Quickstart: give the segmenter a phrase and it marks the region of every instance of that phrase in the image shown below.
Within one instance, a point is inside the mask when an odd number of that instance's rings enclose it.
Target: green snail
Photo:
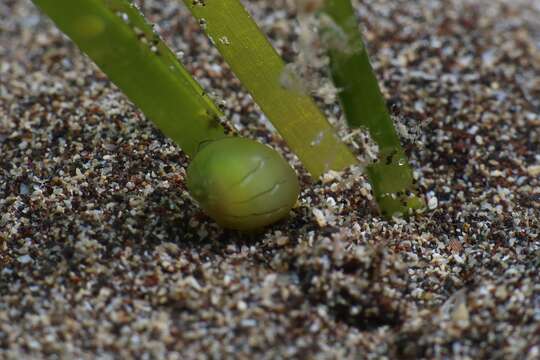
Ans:
[[[257,229],[273,223],[287,215],[296,202],[299,194],[299,184],[296,174],[289,164],[274,150],[264,145],[252,140],[236,137],[227,137],[204,144],[193,158],[187,170],[187,187],[190,193],[205,212],[223,227],[247,231]]]

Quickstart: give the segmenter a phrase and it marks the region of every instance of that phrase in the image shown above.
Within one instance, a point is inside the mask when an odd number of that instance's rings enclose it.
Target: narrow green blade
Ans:
[[[350,127],[367,127],[373,139],[381,148],[392,147],[401,147],[400,142],[387,109],[385,100],[381,93],[376,76],[371,66],[358,26],[350,0],[327,0],[323,12],[329,16],[332,21],[324,25],[325,20],[320,21],[323,23],[322,34],[326,37],[327,49],[330,60],[331,74],[336,87],[340,90],[339,95],[347,121]]]
[[[342,170],[357,161],[345,144],[340,141],[334,130],[309,96],[293,88],[285,88],[282,84],[282,79],[285,69],[285,64],[245,9],[238,0],[202,0],[198,1],[184,0],[186,5],[203,26],[206,32],[236,75],[247,89],[276,128],[310,173],[316,178],[328,170]]]
[[[224,137],[224,131],[218,121],[221,114],[217,107],[204,95],[202,89],[153,30],[138,10],[128,0],[33,0],[35,4],[49,16],[63,32],[71,38],[100,68],[149,118],[153,120],[163,133],[171,138],[187,153],[193,155],[201,141]]]
[[[423,206],[422,201],[415,194],[416,189],[413,182],[412,169],[403,150],[392,120],[379,87],[377,79],[373,70],[358,27],[353,7],[350,0],[326,0],[320,14],[321,34],[323,41],[326,45],[328,55],[330,59],[330,71],[334,84],[339,90],[339,96],[349,127],[364,127],[368,130],[372,138],[377,144],[380,152],[378,162],[369,166],[367,170],[370,181],[373,187],[374,194],[383,215],[390,216],[397,214],[406,214]]]

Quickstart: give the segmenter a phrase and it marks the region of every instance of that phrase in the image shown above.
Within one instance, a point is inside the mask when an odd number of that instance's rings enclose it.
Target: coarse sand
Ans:
[[[325,175],[321,181],[312,182],[227,67],[180,2],[172,0],[138,1],[146,17],[159,24],[160,33],[172,48],[182,54],[185,65],[222,106],[237,132],[275,147],[287,157],[300,173],[303,194],[287,219],[257,234],[242,234],[221,229],[199,210],[185,191],[186,156],[154,127],[84,55],[26,0],[0,0],[0,358],[202,359],[209,358],[268,359],[384,359],[431,358],[540,359],[540,1],[470,0],[369,1],[355,2],[374,66],[412,162],[420,190],[427,198],[430,210],[407,220],[380,218],[361,167]],[[286,61],[297,61],[301,34],[292,0],[244,2]],[[315,94],[317,101],[359,158],[367,157],[372,149],[364,134],[347,130],[331,92]]]

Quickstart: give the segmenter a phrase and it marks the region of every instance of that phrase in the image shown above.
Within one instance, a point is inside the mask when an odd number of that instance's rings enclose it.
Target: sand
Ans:
[[[188,158],[153,126],[28,0],[2,0],[0,12],[0,358],[85,358],[197,359],[214,358],[263,359],[377,359],[436,358],[536,359],[540,358],[540,5],[539,1],[391,0],[355,2],[374,66],[411,158],[420,190],[427,198],[431,210],[406,220],[380,218],[361,167],[326,175],[322,181],[310,182],[308,176],[272,129],[184,8],[171,0],[144,1],[140,6],[175,51],[182,51],[186,66],[221,104],[238,133],[267,143],[284,153],[299,172],[303,190],[297,206],[287,219],[257,234],[246,234],[221,229],[201,212],[187,194],[184,179]],[[247,6],[287,62],[297,59],[299,28],[291,1],[248,1]],[[316,99],[360,159],[371,151],[363,135],[345,129],[337,102],[320,95]]]

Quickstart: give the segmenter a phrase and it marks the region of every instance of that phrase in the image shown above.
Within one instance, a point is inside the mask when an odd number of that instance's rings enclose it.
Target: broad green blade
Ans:
[[[298,156],[311,175],[316,178],[327,170],[341,170],[358,162],[346,146],[336,135],[334,130],[309,96],[294,87],[284,86],[283,79],[287,76],[285,64],[238,0],[184,0],[184,2],[201,24],[210,38],[234,72],[291,148]]]
[[[35,4],[49,16],[63,32],[71,38],[100,68],[144,113],[148,117],[153,120],[161,131],[172,139],[189,155],[193,155],[202,141],[224,137],[224,131],[218,121],[221,113],[211,100],[204,95],[202,89],[176,58],[136,8],[126,0],[33,0]]]
[[[371,136],[379,147],[380,152],[378,163],[368,166],[367,170],[370,181],[373,187],[374,194],[383,215],[390,216],[397,214],[406,214],[423,206],[422,200],[415,195],[416,190],[413,182],[412,169],[403,150],[379,87],[377,79],[373,70],[359,30],[353,7],[350,0],[326,0],[320,14],[321,32],[322,41],[325,45],[330,59],[330,71],[334,84],[339,90],[339,96],[349,127],[363,127],[368,129]]]

